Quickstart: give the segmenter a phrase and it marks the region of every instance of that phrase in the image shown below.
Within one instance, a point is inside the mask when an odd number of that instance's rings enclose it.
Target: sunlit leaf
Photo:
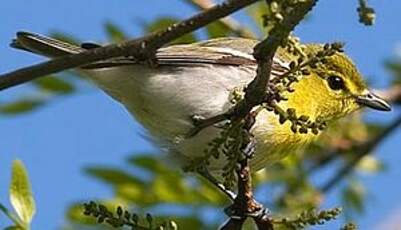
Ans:
[[[23,164],[20,160],[14,160],[12,168],[12,177],[10,187],[10,201],[19,217],[25,225],[29,225],[34,215],[36,210],[35,203],[32,192],[27,172]]]
[[[33,84],[42,90],[44,90],[52,93],[65,94],[70,93],[74,91],[74,86],[70,83],[54,76],[49,76],[40,78],[32,82]]]
[[[166,165],[161,162],[154,157],[149,155],[143,154],[139,155],[136,155],[129,159],[128,158],[128,162],[129,162],[135,166],[147,170],[151,172],[162,172],[169,171],[169,170],[166,166]]]
[[[193,201],[194,196],[187,196],[189,191],[188,190],[183,183],[179,178],[176,178],[163,175],[158,175],[153,181],[153,185],[152,189],[159,200],[164,202],[181,203],[185,203]]]
[[[265,28],[264,29],[263,20],[263,16],[269,13],[270,12],[268,9],[268,8],[265,3],[261,2],[258,2],[248,7],[246,11],[249,16],[250,16],[257,28],[259,28],[259,33],[263,31],[267,31],[269,29]]]
[[[378,172],[383,170],[384,168],[384,167],[383,163],[373,156],[371,155],[367,155],[362,158],[357,165],[357,169],[367,172]]]
[[[43,100],[34,98],[36,99],[23,98],[14,102],[9,103],[0,105],[0,113],[12,115],[29,112],[44,104],[46,102]]]
[[[218,191],[214,186],[209,183],[208,184],[204,183],[202,183],[196,191],[196,195],[197,193],[201,199],[199,199],[201,203],[202,202],[209,205],[221,206],[227,202],[227,201],[222,192]]]
[[[136,186],[141,186],[143,185],[143,181],[131,175],[130,174],[118,169],[102,167],[89,167],[85,169],[86,173],[102,181],[110,184],[115,186],[123,184],[129,184],[133,186],[138,185]]]
[[[129,162],[135,166],[145,170],[153,174],[152,182],[148,183],[153,186],[147,190],[146,194],[137,189],[147,189],[138,187],[134,188],[127,186],[119,186],[117,192],[118,196],[134,202],[139,202],[140,205],[144,205],[152,203],[162,202],[189,203],[198,204],[202,203],[211,205],[222,204],[226,201],[220,193],[216,189],[211,187],[211,185],[206,185],[203,181],[195,182],[197,180],[192,180],[192,185],[186,178],[184,173],[174,169],[170,169],[164,164],[149,154],[137,155],[129,159]]]
[[[175,18],[169,17],[162,17],[157,19],[156,19],[151,23],[144,24],[143,27],[147,33],[148,33],[161,30],[166,28],[180,21],[180,20]],[[189,33],[173,41],[172,43],[192,43],[196,41],[195,35],[193,33]]]
[[[116,43],[121,42],[127,39],[126,35],[125,34],[122,30],[121,28],[120,28],[115,24],[111,22],[107,22],[104,24],[104,28],[109,40]]]
[[[209,24],[206,28],[206,29],[208,33],[208,37],[211,38],[222,37],[226,37],[230,35],[231,34],[231,30],[226,26],[219,21],[216,21],[216,22]]]
[[[354,181],[352,181],[348,186],[344,188],[342,194],[342,198],[344,205],[347,208],[343,209],[347,212],[349,212],[352,210],[356,211],[358,213],[362,213],[364,210],[364,204],[365,190],[363,186],[358,182]]]
[[[137,206],[144,207],[155,205],[159,203],[159,201],[156,197],[153,190],[147,188],[149,187],[145,186],[133,186],[129,184],[123,184],[115,187],[115,197],[118,197],[118,199],[123,200],[127,202],[129,202]]]

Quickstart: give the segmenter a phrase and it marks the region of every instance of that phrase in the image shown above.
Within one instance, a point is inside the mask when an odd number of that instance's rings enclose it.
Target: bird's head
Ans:
[[[295,91],[288,96],[287,107],[296,108],[298,114],[304,114],[313,118],[320,117],[327,121],[342,117],[362,107],[368,107],[376,110],[385,111],[391,111],[390,105],[384,100],[370,91],[364,81],[361,75],[349,57],[342,53],[338,52],[332,56],[328,57],[325,63],[309,69],[311,74],[302,78],[294,87]],[[317,45],[307,45],[307,52],[315,52],[320,47]]]

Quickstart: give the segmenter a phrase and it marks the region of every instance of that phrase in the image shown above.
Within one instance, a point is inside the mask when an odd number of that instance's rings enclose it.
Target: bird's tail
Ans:
[[[70,54],[74,54],[79,53],[84,51],[85,49],[73,44],[68,43],[58,40],[41,35],[28,32],[17,32],[16,37],[11,43],[10,46],[14,48],[23,50],[31,52],[49,57],[58,57]]]

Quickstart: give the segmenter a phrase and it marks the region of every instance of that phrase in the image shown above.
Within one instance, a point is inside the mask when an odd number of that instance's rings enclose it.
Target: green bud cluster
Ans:
[[[83,214],[87,216],[91,216],[96,218],[97,223],[101,224],[106,223],[113,227],[117,228],[126,226],[133,230],[174,230],[178,229],[177,224],[172,221],[165,222],[161,224],[156,226],[154,223],[154,219],[150,213],[146,214],[145,222],[148,224],[145,226],[140,224],[139,216],[136,214],[123,209],[119,205],[114,213],[108,210],[106,206],[97,203],[93,201],[88,202],[84,204],[84,210]]]
[[[374,24],[376,16],[375,14],[375,10],[367,5],[367,0],[359,0],[359,6],[357,9],[357,10],[359,17],[359,22],[364,24],[365,25],[369,26]]]
[[[267,12],[266,14],[262,16],[262,25],[266,28],[268,28],[268,30],[272,28],[276,25],[282,22],[287,15],[295,9],[298,4],[306,2],[310,0],[283,0],[279,1],[269,1],[268,3]]]
[[[244,126],[245,122],[243,120],[239,121],[229,121],[225,123],[218,126],[221,130],[218,136],[208,143],[208,147],[204,151],[204,156],[193,160],[184,168],[184,171],[191,171],[196,172],[211,164],[210,161],[213,158],[217,159],[223,155],[227,159],[226,163],[223,167],[222,174],[220,175],[224,178],[223,185],[227,188],[232,188],[234,184],[235,180],[235,171],[237,167],[237,162],[242,159],[243,159],[244,155],[242,152],[242,148],[249,140],[249,133],[245,131]]]
[[[205,156],[209,156],[206,162],[207,165],[211,156],[217,159],[222,155],[227,159],[226,163],[223,168],[222,175],[224,179],[223,184],[226,188],[232,188],[234,184],[235,180],[235,171],[237,167],[237,162],[245,156],[242,153],[242,148],[249,137],[248,136],[249,134],[245,132],[244,127],[244,121],[239,121],[237,122],[232,122],[226,123],[221,132],[219,136],[209,143],[209,147],[205,151]]]
[[[302,229],[308,226],[313,225],[322,225],[327,221],[329,221],[337,218],[338,215],[342,212],[342,208],[334,208],[332,209],[325,210],[319,211],[314,210],[316,209],[307,210],[309,211],[303,211],[302,213],[298,214],[296,218],[295,219],[285,218],[284,218],[280,220],[275,220],[274,222],[275,224],[284,225],[286,228],[295,230]]]
[[[340,230],[357,230],[357,226],[353,223],[349,223],[345,224],[343,227],[342,226]]]
[[[271,82],[276,86],[275,88],[279,91],[278,93],[282,94],[283,92],[287,92],[291,93],[295,91],[291,86],[294,83],[299,81],[302,77],[306,77],[311,74],[310,68],[315,69],[320,65],[324,65],[328,62],[327,58],[333,55],[338,52],[343,52],[343,48],[344,44],[339,42],[332,43],[330,44],[328,43],[323,46],[321,50],[317,51],[316,54],[311,54],[305,55],[304,51],[305,47],[299,43],[299,39],[297,39],[291,36],[287,43],[286,50],[292,53],[296,58],[289,63],[289,70],[285,73],[272,79]]]
[[[297,116],[296,111],[294,108],[289,108],[285,111],[277,105],[272,106],[274,107],[266,108],[269,110],[274,111],[275,114],[279,116],[279,120],[280,124],[284,124],[287,120],[291,122],[291,130],[293,133],[297,133],[306,134],[310,131],[314,134],[316,135],[327,127],[327,123],[319,117],[314,121],[311,120],[309,116],[303,115]]]

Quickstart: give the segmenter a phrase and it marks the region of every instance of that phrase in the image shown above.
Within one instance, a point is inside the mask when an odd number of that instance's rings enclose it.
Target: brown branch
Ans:
[[[237,176],[237,181],[238,193],[234,200],[233,204],[224,211],[231,217],[220,229],[225,230],[240,230],[248,217],[252,217],[259,230],[272,230],[273,226],[270,218],[264,207],[255,200],[253,192],[251,170],[249,165],[249,161],[255,150],[255,141],[254,137],[250,132],[250,130],[254,124],[258,112],[254,111],[245,116],[243,128],[247,138],[241,149],[241,153],[231,153],[234,154],[242,154],[245,156],[240,160],[238,162],[238,169],[236,170]]]
[[[401,85],[395,85],[390,88],[385,90],[378,90],[374,92],[381,96],[385,100],[395,104],[401,104]]]
[[[250,38],[254,38],[256,37],[254,33],[250,30],[242,25],[232,17],[230,16],[226,16],[228,17],[222,18],[219,20],[222,24],[224,26],[228,29],[230,30],[236,35],[240,37]],[[186,2],[196,7],[197,9],[202,10],[206,10],[214,6],[215,4],[213,0],[186,0]]]
[[[357,152],[353,154],[353,158],[338,171],[320,190],[324,192],[328,192],[330,190],[339,182],[351,172],[364,156],[368,155],[372,150],[378,146],[378,144],[391,134],[393,131],[401,125],[401,116],[400,116],[389,125],[378,135],[370,140],[363,143],[356,147]]]
[[[0,91],[29,81],[30,81],[42,76],[81,66],[98,61],[120,56],[131,56],[141,61],[152,59],[155,51],[164,45],[185,34],[196,30],[214,21],[226,16],[260,0],[228,0],[224,2],[179,23],[173,25],[162,31],[153,33],[144,37],[116,44],[89,50],[81,53],[65,56],[35,65],[27,67],[1,75],[0,76]]]

